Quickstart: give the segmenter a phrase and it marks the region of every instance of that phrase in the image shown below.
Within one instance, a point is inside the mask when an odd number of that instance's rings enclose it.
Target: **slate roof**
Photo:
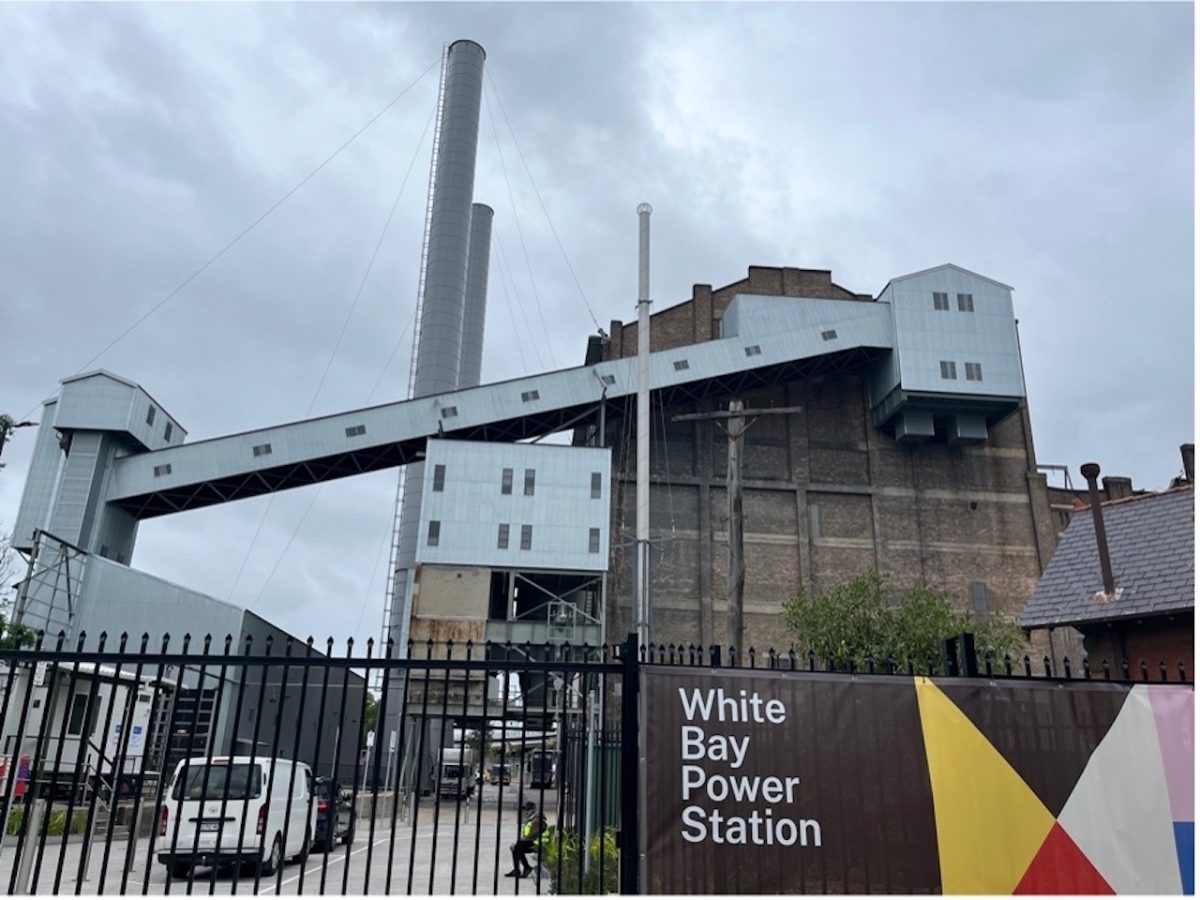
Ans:
[[[1091,508],[1078,510],[1072,519],[1018,623],[1027,628],[1117,620],[1129,617],[1146,617],[1194,609],[1194,490],[1189,487],[1152,494],[1139,495],[1103,504],[1102,510],[1116,585],[1122,591],[1118,601],[1098,604],[1092,599],[1103,587]]]

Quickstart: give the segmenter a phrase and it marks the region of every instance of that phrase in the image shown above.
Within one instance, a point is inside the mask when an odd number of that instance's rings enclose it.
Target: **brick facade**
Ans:
[[[802,412],[761,418],[746,434],[743,472],[746,558],[745,643],[759,648],[787,646],[792,641],[783,624],[782,603],[801,590],[818,591],[862,573],[879,571],[897,590],[922,583],[946,592],[965,609],[972,608],[971,583],[985,583],[989,610],[1015,618],[1029,598],[1058,538],[1044,479],[1036,470],[1027,411],[1022,407],[992,427],[984,445],[899,444],[872,425],[863,370],[824,375],[739,395],[748,406],[802,406]],[[725,642],[727,560],[726,439],[709,421],[672,423],[675,414],[727,408],[729,396],[686,405],[653,412],[651,512],[653,639],[657,642]],[[718,289],[696,284],[692,299],[653,315],[650,347],[655,351],[717,338],[720,315],[736,293],[870,301],[833,283],[828,271],[751,267],[747,278]],[[635,426],[631,405],[629,417],[609,416],[606,440],[614,449],[613,534],[607,634],[621,636],[631,628],[632,541],[635,524]],[[637,325],[614,322],[603,356],[607,359],[636,355]]]

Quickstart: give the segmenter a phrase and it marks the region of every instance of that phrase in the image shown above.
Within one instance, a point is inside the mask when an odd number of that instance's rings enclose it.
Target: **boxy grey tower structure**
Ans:
[[[463,353],[464,314],[472,224],[472,208],[485,53],[482,47],[471,40],[458,40],[448,47],[436,144],[421,314],[418,335],[412,397],[418,398],[456,390],[460,385],[460,364]],[[409,465],[402,498],[396,548],[388,635],[397,641],[397,653],[404,653],[411,608],[411,586],[419,521],[423,464]]]

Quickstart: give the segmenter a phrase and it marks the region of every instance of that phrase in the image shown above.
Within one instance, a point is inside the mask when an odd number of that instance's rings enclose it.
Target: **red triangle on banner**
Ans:
[[[1061,894],[1114,895],[1114,891],[1057,821],[1014,890],[1014,894]]]

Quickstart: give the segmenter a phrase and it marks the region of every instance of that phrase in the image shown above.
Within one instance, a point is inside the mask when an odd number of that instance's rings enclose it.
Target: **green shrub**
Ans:
[[[541,864],[549,874],[550,880],[549,891],[555,894],[600,894],[600,861],[602,848],[604,861],[604,883],[605,893],[617,893],[619,884],[619,854],[615,831],[607,829],[594,835],[588,849],[588,870],[582,874],[582,890],[580,873],[583,857],[580,851],[582,842],[580,836],[572,830],[552,827],[547,830],[541,854]]]
[[[872,663],[881,671],[889,661],[901,670],[910,660],[918,671],[924,671],[930,661],[935,661],[935,671],[941,666],[943,640],[968,632],[974,633],[980,671],[989,652],[996,670],[1001,671],[1004,654],[1021,654],[1025,643],[1024,633],[1012,620],[996,614],[983,621],[956,609],[946,595],[926,587],[913,587],[896,596],[888,596],[885,579],[869,573],[810,597],[803,592],[783,604],[785,623],[797,639],[799,652],[814,651],[817,665],[844,671],[854,666],[863,671]]]
[[[62,836],[66,828],[67,820],[66,809],[53,809],[48,818],[43,819],[41,830],[43,835],[54,836]],[[10,836],[17,836],[22,833],[24,825],[24,808],[16,808],[11,812],[5,827],[6,834]],[[79,835],[84,833],[87,821],[87,811],[77,811],[72,816],[70,826],[70,834]]]
[[[67,818],[66,811],[61,809],[57,809],[52,811],[49,817],[46,832],[49,836],[61,836],[66,828],[66,822]]]

